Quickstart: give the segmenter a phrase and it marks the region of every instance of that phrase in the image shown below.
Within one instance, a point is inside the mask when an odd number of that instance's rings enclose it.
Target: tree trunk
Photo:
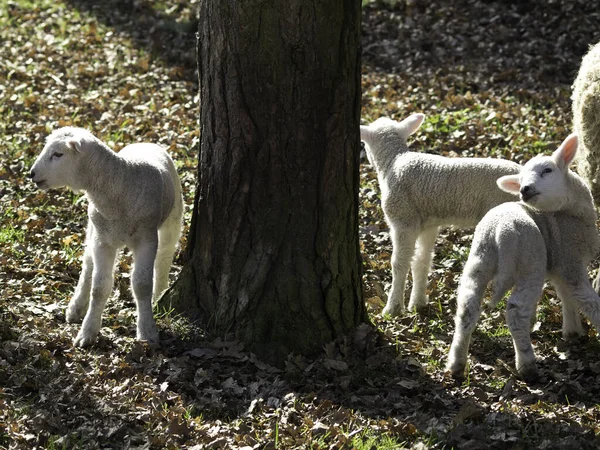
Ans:
[[[289,353],[310,354],[320,350],[323,344],[347,332],[367,319],[361,288],[361,261],[358,237],[360,79],[360,2],[356,0],[253,0],[225,1],[202,0],[200,4],[198,47],[201,140],[197,190],[188,243],[188,262],[166,300],[179,311],[196,310],[210,326],[209,330],[220,334],[232,333],[254,352],[272,363],[281,364]]]

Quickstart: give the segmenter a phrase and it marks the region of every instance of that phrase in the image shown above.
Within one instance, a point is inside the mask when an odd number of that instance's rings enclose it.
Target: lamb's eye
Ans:
[[[543,176],[544,175],[552,172],[552,169],[550,168],[546,168],[542,171],[541,175]]]
[[[63,153],[58,152],[54,152],[52,155],[52,157],[57,158],[59,158],[63,156]]]

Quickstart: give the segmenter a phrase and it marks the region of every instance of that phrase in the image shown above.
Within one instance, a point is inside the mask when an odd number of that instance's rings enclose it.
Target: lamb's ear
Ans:
[[[416,113],[401,121],[399,126],[403,128],[405,136],[411,135],[418,130],[422,123],[426,115],[420,113]]]
[[[497,184],[500,189],[510,194],[519,195],[521,186],[521,184],[519,179],[519,175],[509,175],[501,177],[497,180]]]
[[[76,137],[72,137],[67,140],[66,143],[68,147],[77,152],[81,153],[82,149],[82,143],[80,139]]]
[[[567,137],[556,151],[552,155],[553,160],[554,160],[561,170],[565,170],[573,160],[576,154],[578,146],[578,137],[576,134],[572,134]]]
[[[368,125],[361,125],[360,128],[360,139],[361,141],[365,141],[370,137],[372,132]]]
[[[361,140],[366,142],[367,144],[371,141],[371,137],[373,132],[371,128],[368,126],[360,125],[360,136]]]

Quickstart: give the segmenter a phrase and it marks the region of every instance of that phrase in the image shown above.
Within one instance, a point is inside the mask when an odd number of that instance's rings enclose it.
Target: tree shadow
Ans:
[[[258,422],[270,418],[273,429],[277,420],[280,436],[291,436],[302,426],[306,436],[322,433],[342,433],[341,424],[356,422],[358,417],[372,419],[378,428],[377,433],[390,435],[400,442],[428,439],[448,446],[477,445],[471,448],[506,448],[506,442],[538,447],[550,436],[558,441],[574,443],[586,449],[600,444],[600,439],[594,435],[591,425],[564,423],[570,403],[591,408],[596,405],[597,388],[581,387],[581,375],[570,373],[580,380],[570,380],[565,376],[554,379],[547,376],[538,383],[528,385],[517,379],[505,365],[495,363],[495,377],[505,381],[501,386],[489,387],[489,368],[473,367],[471,378],[464,382],[456,382],[443,373],[427,371],[422,357],[403,350],[396,341],[369,326],[361,326],[354,334],[327,345],[319,358],[289,357],[285,369],[280,370],[261,363],[252,354],[246,353],[238,342],[217,341],[182,353],[191,372],[195,371],[195,384],[165,378],[175,392],[179,392],[209,420]],[[529,405],[549,405],[557,403],[565,414],[552,421],[540,406],[540,415],[525,408]],[[512,364],[510,348],[499,356]],[[476,365],[482,355],[477,347],[472,355]],[[566,376],[569,372],[566,362],[561,368]],[[442,349],[437,357],[443,359],[445,353]],[[548,373],[546,366],[542,364],[543,373]],[[270,439],[264,438],[262,444],[266,444]]]
[[[203,423],[227,423],[222,432],[230,433],[232,424],[254,430],[254,437],[242,432],[247,446],[267,445],[275,440],[272,432],[277,426],[282,440],[301,435],[306,439],[358,430],[369,435],[384,434],[402,442],[428,441],[456,448],[468,444],[477,448],[506,448],[506,442],[533,447],[541,446],[548,437],[586,449],[600,444],[589,423],[574,424],[570,417],[573,404],[580,410],[596,406],[600,388],[595,381],[599,366],[590,360],[590,345],[575,346],[568,358],[552,366],[547,362],[542,362],[542,371],[556,371],[557,377],[548,376],[539,383],[527,385],[514,377],[505,365],[512,365],[511,348],[498,351],[498,342],[486,342],[487,335],[477,335],[471,353],[471,378],[459,384],[438,370],[431,370],[432,358],[437,358],[442,368],[445,361],[446,348],[426,357],[412,350],[411,335],[399,341],[367,325],[359,327],[355,333],[325,346],[321,355],[311,359],[290,355],[284,369],[278,369],[263,363],[235,340],[213,339],[193,333],[194,340],[172,328],[161,327],[161,347],[153,347],[133,341],[134,325],[124,327],[111,318],[106,323],[99,342],[89,350],[70,349],[65,322],[57,325],[63,329],[47,340],[25,329],[12,329],[10,346],[4,345],[0,356],[27,362],[27,368],[15,364],[15,371],[0,379],[0,392],[35,412],[28,420],[44,431],[36,438],[39,445],[47,445],[51,436],[72,436],[60,442],[68,446],[74,443],[113,446],[125,441],[132,445],[143,445],[149,437],[146,426],[148,419],[164,426],[166,420],[172,438],[181,443],[205,436],[190,428],[184,417],[201,415]],[[562,412],[552,421],[544,409]],[[500,385],[490,386],[490,378],[503,381]],[[437,336],[448,347],[450,337]],[[139,406],[136,410],[126,406],[132,401]],[[487,351],[488,346],[496,349],[494,356]],[[499,357],[508,364],[498,364]]]
[[[189,5],[180,3],[165,11],[158,10],[152,2],[145,0],[109,0],[100,2],[84,0],[67,0],[68,3],[82,13],[94,16],[98,21],[120,33],[124,33],[130,38],[137,48],[146,50],[152,58],[159,58],[164,64],[181,69],[175,74],[179,79],[197,82],[196,43],[195,33],[198,25],[195,9],[192,17],[181,17],[180,12],[185,9],[189,11]]]
[[[480,1],[456,0],[451,2],[429,2],[414,2],[414,6],[408,6],[403,2],[395,2],[396,8],[383,8],[380,3],[372,3],[367,8],[363,25],[363,53],[366,63],[380,70],[423,80],[446,80],[448,89],[458,81],[473,93],[491,89],[517,93],[521,90],[540,91],[568,87],[572,84],[582,57],[590,45],[600,40],[600,30],[595,26],[600,16],[595,4],[581,0],[572,0],[545,3],[541,6],[532,1],[492,0]]]

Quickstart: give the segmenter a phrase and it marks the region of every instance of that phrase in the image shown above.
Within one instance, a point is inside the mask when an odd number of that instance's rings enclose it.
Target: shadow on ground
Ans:
[[[82,13],[91,15],[100,22],[120,33],[126,33],[138,48],[147,50],[152,57],[161,59],[165,64],[181,68],[180,75],[182,79],[197,82],[196,45],[195,33],[199,24],[195,15],[182,17],[179,13],[183,10],[189,11],[189,5],[180,2],[163,11],[158,8],[156,3],[144,0],[109,0],[100,2],[81,0],[66,0],[71,5]]]

